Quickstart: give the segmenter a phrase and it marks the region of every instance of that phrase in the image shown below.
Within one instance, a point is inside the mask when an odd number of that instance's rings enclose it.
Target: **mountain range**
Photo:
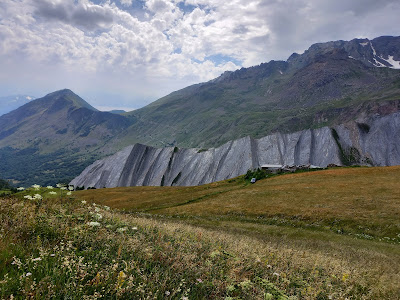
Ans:
[[[192,147],[200,149],[216,148],[229,141],[248,136],[259,138],[277,133],[284,134],[325,127],[330,128],[346,123],[369,124],[378,117],[388,116],[400,110],[400,37],[386,37],[371,39],[358,39],[315,44],[302,54],[292,54],[287,61],[273,61],[256,66],[225,73],[212,81],[194,85],[172,93],[138,110],[121,114],[114,114],[98,111],[70,90],[57,91],[30,102],[7,114],[0,117],[0,177],[14,180],[15,184],[29,184],[34,183],[47,184],[72,179],[91,163],[135,143],[140,143],[154,147]]]

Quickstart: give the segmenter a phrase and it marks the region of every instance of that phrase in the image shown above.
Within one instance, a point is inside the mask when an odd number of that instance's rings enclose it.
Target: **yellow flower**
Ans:
[[[120,271],[118,275],[117,283],[117,287],[118,289],[121,288],[127,276],[123,271]]]

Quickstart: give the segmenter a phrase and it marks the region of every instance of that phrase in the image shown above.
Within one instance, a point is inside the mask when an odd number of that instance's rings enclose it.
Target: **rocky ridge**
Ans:
[[[173,185],[188,186],[199,185],[232,178],[244,174],[250,169],[257,168],[264,164],[301,165],[310,164],[326,168],[327,164],[347,165],[356,164],[380,166],[400,165],[400,112],[381,117],[377,114],[366,123],[350,122],[338,126],[304,130],[293,133],[285,134],[276,133],[259,139],[247,137],[228,142],[218,148],[204,149],[180,149],[176,147],[156,148],[140,144],[131,145],[111,156],[97,161],[88,167],[77,177],[71,181],[71,185],[97,188],[127,186],[169,186]]]

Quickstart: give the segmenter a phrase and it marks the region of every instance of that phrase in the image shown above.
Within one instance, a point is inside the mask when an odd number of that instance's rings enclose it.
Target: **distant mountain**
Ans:
[[[400,37],[381,37],[373,40],[356,39],[349,42],[341,41],[324,43],[312,45],[304,54],[294,54],[286,61],[273,61],[253,67],[240,69],[234,72],[227,72],[212,81],[187,87],[160,99],[141,109],[128,113],[136,122],[120,136],[121,140],[129,140],[132,144],[138,142],[155,146],[176,145],[188,147],[212,147],[243,136],[261,137],[274,132],[291,132],[305,129],[337,124],[369,114],[378,103],[400,100]]]
[[[0,116],[9,112],[29,102],[34,99],[34,97],[26,95],[14,95],[12,96],[8,96],[0,97]]]
[[[372,40],[360,39],[314,44],[302,54],[292,54],[287,61],[273,61],[256,66],[225,73],[210,82],[193,85],[165,96],[145,107],[121,115],[97,111],[78,96],[68,90],[59,91],[31,102],[6,115],[0,116],[0,161],[0,177],[28,183],[33,182],[38,183],[71,179],[96,159],[115,152],[131,144],[139,143],[159,147],[175,146],[204,148],[217,147],[229,141],[248,136],[258,138],[279,132],[283,134],[327,126],[331,127],[354,120],[361,124],[370,122],[371,118],[388,115],[400,110],[400,37],[381,37]]]
[[[124,110],[112,110],[108,112],[116,114],[122,114],[127,112]]]
[[[82,170],[87,164],[108,152],[103,153],[104,149],[100,150],[113,136],[128,127],[129,123],[125,117],[111,113],[98,111],[71,91],[66,89],[49,94],[44,97],[30,102],[7,114],[0,117],[0,174],[8,179],[12,179],[27,184],[37,183],[41,184],[58,182],[63,180],[67,182],[73,174]]]

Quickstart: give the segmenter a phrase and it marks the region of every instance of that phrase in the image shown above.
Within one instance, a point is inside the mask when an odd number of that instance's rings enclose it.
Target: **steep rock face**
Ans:
[[[220,147],[206,150],[169,148],[155,148],[139,144],[131,145],[111,156],[97,161],[86,169],[70,183],[76,186],[95,187],[140,186],[179,185],[186,186],[203,184],[235,177],[245,173],[249,169],[253,169],[265,164],[299,165],[310,164],[325,167],[331,163],[339,165],[362,164],[381,166],[395,165],[400,164],[400,114],[396,113],[383,117],[375,116],[366,123],[351,122],[331,128],[325,127],[314,130],[310,129],[288,134],[273,134],[260,139],[254,139],[247,137],[226,143]]]

